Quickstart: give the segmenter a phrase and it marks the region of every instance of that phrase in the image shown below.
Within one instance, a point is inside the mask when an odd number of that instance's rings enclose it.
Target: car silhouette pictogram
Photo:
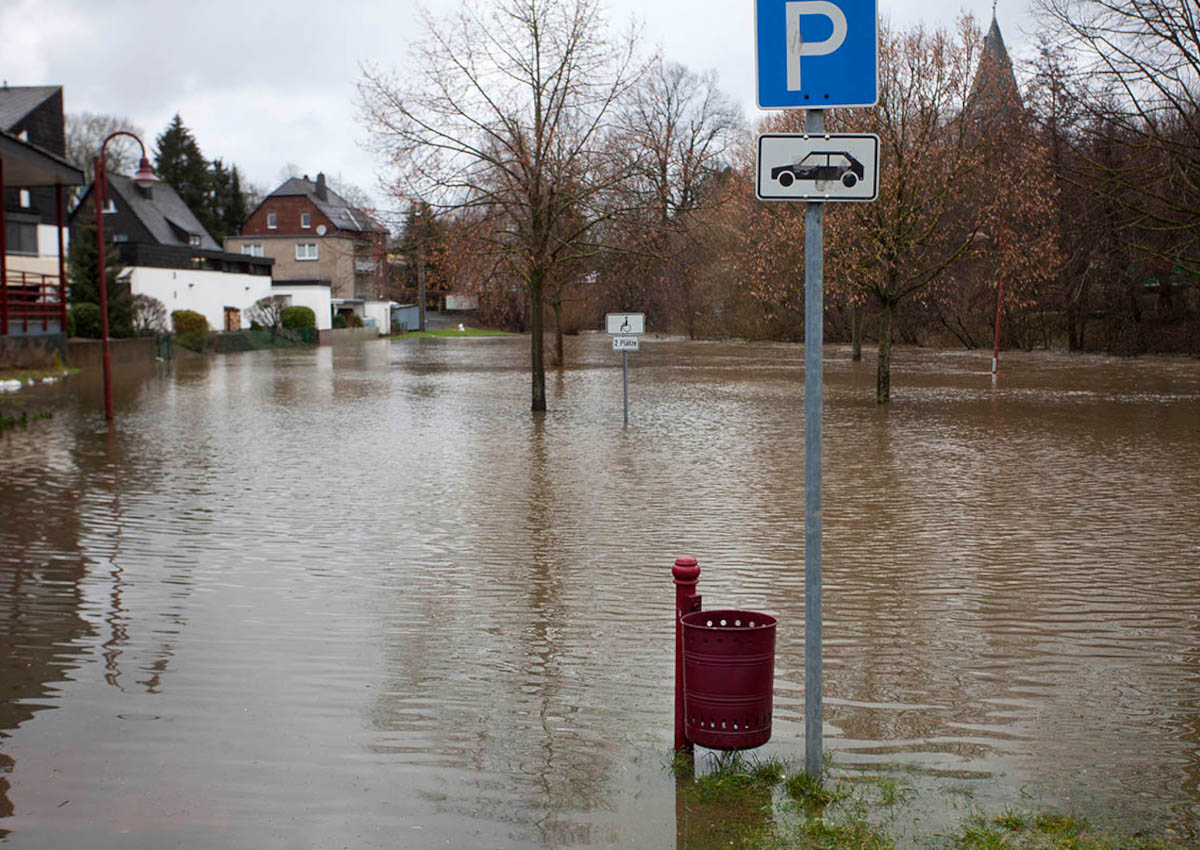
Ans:
[[[771,169],[771,177],[776,180],[784,187],[791,186],[795,180],[816,181],[818,189],[823,189],[825,183],[838,180],[847,188],[851,188],[864,178],[864,165],[847,151],[812,151],[799,161],[791,165],[779,166]]]

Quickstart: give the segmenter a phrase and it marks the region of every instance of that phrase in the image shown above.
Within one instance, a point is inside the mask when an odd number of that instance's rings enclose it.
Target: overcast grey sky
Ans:
[[[0,0],[0,76],[12,85],[63,84],[66,110],[125,115],[144,131],[148,148],[174,113],[179,112],[207,155],[236,163],[249,179],[269,190],[275,187],[280,170],[290,161],[312,176],[319,171],[353,182],[379,200],[376,163],[361,144],[365,133],[355,120],[355,88],[361,61],[401,67],[408,42],[416,31],[418,3],[413,0],[339,0],[335,2],[232,0]],[[647,49],[660,45],[665,56],[697,70],[717,69],[723,87],[754,118],[753,0],[607,0],[610,23],[625,24],[634,14],[642,20]],[[962,10],[973,13],[985,29],[992,15],[992,0],[879,0],[881,16],[897,24],[949,25]],[[999,0],[998,19],[1013,58],[1021,57],[1029,40],[1027,0]],[[436,0],[423,4],[436,13],[456,8],[457,0]]]

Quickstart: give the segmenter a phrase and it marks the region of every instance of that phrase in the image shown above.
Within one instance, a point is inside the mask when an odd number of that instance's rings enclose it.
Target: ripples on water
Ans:
[[[773,755],[803,758],[803,350],[796,346],[650,341],[632,358],[630,427],[621,427],[620,369],[603,336],[568,339],[570,370],[548,376],[549,415],[528,415],[527,339],[426,340],[233,355],[118,376],[117,429],[103,428],[93,374],[37,392],[56,417],[0,439],[0,736],[0,829],[14,846],[660,846],[674,842],[673,785],[662,768],[671,738],[671,562],[678,553],[700,558],[705,602],[763,608],[780,616]],[[1200,363],[1006,354],[995,390],[983,355],[902,351],[890,409],[873,404],[873,367],[831,347],[826,368],[825,535],[826,739],[842,770],[890,771],[934,789],[967,782],[981,801],[1035,801],[1196,833],[1200,819]]]

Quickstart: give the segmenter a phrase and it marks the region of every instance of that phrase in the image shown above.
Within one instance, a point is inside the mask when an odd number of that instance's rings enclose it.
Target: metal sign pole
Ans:
[[[623,406],[624,412],[624,423],[628,425],[628,409],[629,405],[628,400],[628,351],[622,351],[623,365],[623,394],[624,402]]]
[[[805,769],[813,779],[820,779],[823,765],[822,659],[822,529],[823,335],[823,202],[807,202],[805,213],[805,572]],[[809,134],[824,134],[823,110],[806,110],[806,129]]]

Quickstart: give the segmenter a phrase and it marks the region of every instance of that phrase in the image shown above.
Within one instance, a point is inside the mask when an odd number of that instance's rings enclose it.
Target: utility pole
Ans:
[[[423,245],[425,237],[425,232],[426,217],[423,218],[421,209],[414,209],[413,217],[417,232],[416,250],[417,266],[418,293],[419,331],[423,333],[426,329],[426,290],[425,271],[423,255]]]

